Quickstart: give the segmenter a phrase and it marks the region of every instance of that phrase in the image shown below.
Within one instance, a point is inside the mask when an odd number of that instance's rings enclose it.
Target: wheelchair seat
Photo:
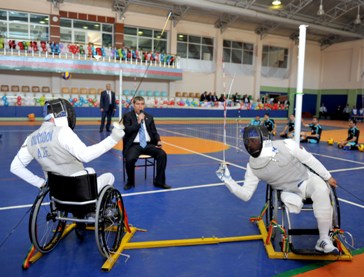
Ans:
[[[88,174],[80,176],[63,176],[48,172],[48,177],[47,184],[42,188],[33,205],[31,210],[29,224],[29,231],[30,239],[36,249],[40,252],[44,254],[53,250],[61,239],[67,222],[89,224],[94,225],[96,244],[101,255],[107,258],[110,254],[118,249],[127,228],[124,223],[127,222],[125,210],[120,192],[112,186],[108,185],[103,188],[99,194],[97,190],[97,178],[96,174]],[[86,214],[91,212],[94,213],[94,218],[86,218]],[[74,229],[76,224],[72,224]]]
[[[266,202],[269,206],[265,215],[265,222],[267,229],[268,229],[272,221],[274,221],[285,230],[288,237],[289,247],[292,252],[296,254],[319,255],[323,255],[322,253],[313,249],[318,238],[319,232],[317,226],[317,222],[313,215],[312,201],[311,197],[303,200],[303,206],[300,213],[297,215],[292,214],[281,199],[281,195],[282,191],[274,189],[267,183],[266,192]],[[335,189],[330,186],[330,196],[333,207],[332,229],[340,228],[340,208]],[[278,247],[278,243],[282,249],[282,243],[278,237],[276,228],[273,228],[271,240],[274,247]],[[311,215],[302,215],[307,212],[311,212]]]
[[[86,214],[91,212],[95,212],[97,199],[98,195],[97,188],[97,177],[95,173],[78,176],[71,177],[67,176],[56,175],[48,171],[48,181],[50,192],[51,197],[54,201],[57,209],[72,213],[75,217],[82,217]]]

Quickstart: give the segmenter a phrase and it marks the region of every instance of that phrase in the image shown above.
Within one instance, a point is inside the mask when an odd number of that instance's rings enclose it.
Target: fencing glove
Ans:
[[[111,136],[113,140],[118,142],[120,140],[124,137],[125,133],[123,129],[125,128],[123,124],[115,122],[113,124],[114,128],[112,130]]]

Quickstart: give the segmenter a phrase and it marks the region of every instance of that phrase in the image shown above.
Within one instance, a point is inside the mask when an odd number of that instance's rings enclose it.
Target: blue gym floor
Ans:
[[[35,188],[14,176],[9,171],[10,163],[28,134],[39,126],[0,126],[1,175],[0,180],[0,276],[188,276],[273,276],[297,270],[317,262],[310,261],[272,260],[268,258],[262,241],[250,241],[209,245],[146,249],[124,251],[130,258],[120,257],[109,274],[100,271],[105,259],[98,252],[93,231],[88,232],[84,241],[80,242],[72,231],[54,250],[32,265],[27,271],[23,271],[21,266],[30,246],[28,231],[29,210],[38,192]],[[129,219],[129,223],[138,228],[146,229],[148,232],[137,232],[132,241],[144,241],[212,237],[227,237],[259,234],[257,226],[249,222],[249,217],[259,215],[265,201],[265,184],[261,183],[253,198],[248,202],[243,202],[232,195],[216,176],[215,172],[223,158],[223,152],[206,153],[168,154],[167,183],[174,188],[170,190],[161,190],[152,186],[151,170],[144,181],[144,169],[136,169],[136,188],[126,192],[123,190],[121,150],[113,149],[98,159],[87,164],[101,174],[105,172],[112,172],[116,178],[115,187],[122,192]],[[322,142],[316,145],[307,144],[304,146],[316,156],[328,169],[337,180],[339,185],[337,193],[340,200],[342,229],[351,233],[355,240],[355,248],[364,250],[363,198],[364,154],[358,151],[344,151]],[[204,125],[165,124],[157,126],[161,136],[192,136],[205,133],[205,139],[209,139],[208,134],[215,130],[222,136],[222,126],[208,127]],[[227,143],[231,146],[225,153],[227,162],[231,163],[230,170],[235,181],[242,181],[248,156],[244,151],[238,151],[233,130],[227,135]],[[88,146],[101,140],[105,134],[99,134],[97,124],[93,125],[78,125],[75,131]],[[41,175],[38,164],[34,162],[28,167]],[[214,133],[211,139],[215,140],[218,134]],[[284,129],[282,124],[278,130]]]

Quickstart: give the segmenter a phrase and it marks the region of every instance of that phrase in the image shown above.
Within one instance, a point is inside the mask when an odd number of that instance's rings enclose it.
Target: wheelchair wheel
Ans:
[[[124,224],[123,204],[122,199],[120,192],[111,186],[106,186],[101,192],[97,203],[95,223],[95,237],[99,252],[103,256],[107,258],[111,254],[117,250],[120,244],[125,233]]]
[[[50,201],[49,192],[49,188],[45,186],[41,191],[37,197],[33,205],[30,215],[29,225],[29,229],[30,239],[32,243],[38,251],[44,254],[49,252],[53,250],[56,246],[60,240],[66,225],[66,221],[56,220],[57,212]],[[67,215],[64,212],[60,215],[65,216]]]
[[[278,218],[279,200],[279,196],[277,190],[273,190],[270,185],[267,185],[266,190],[266,201],[268,204],[268,208],[265,215],[265,222],[267,229],[269,226],[271,221],[273,220],[277,220]]]
[[[266,203],[268,203],[268,207],[265,216],[265,224],[267,231],[269,231],[270,225],[272,220],[275,220],[279,222],[281,217],[282,217],[281,213],[279,212],[281,209],[279,205],[279,194],[277,190],[273,190],[269,184],[267,184],[266,191]],[[278,233],[277,228],[273,228],[271,231],[271,243],[275,249],[278,245],[280,236],[279,235],[279,231]]]
[[[339,203],[336,192],[336,189],[332,187],[329,188],[331,188],[330,192],[330,196],[331,202],[333,206],[333,224],[332,224],[334,228],[340,228],[341,224],[340,209]]]

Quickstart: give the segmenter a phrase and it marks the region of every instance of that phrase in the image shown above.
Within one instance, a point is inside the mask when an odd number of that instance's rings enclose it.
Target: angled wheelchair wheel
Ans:
[[[45,186],[41,191],[37,197],[32,207],[30,215],[29,225],[29,229],[30,239],[36,249],[40,252],[44,254],[49,252],[53,250],[56,246],[60,240],[66,225],[66,221],[60,220],[57,219],[57,212],[50,201],[49,188]],[[66,217],[66,213],[62,212],[61,215]]]
[[[338,199],[335,188],[330,187],[330,198],[333,208],[333,222],[332,224],[334,228],[340,228],[341,224],[340,208]]]
[[[278,220],[279,204],[279,196],[277,190],[273,190],[270,185],[267,184],[266,191],[266,203],[268,203],[268,208],[265,215],[265,224],[268,229],[269,226],[271,221],[274,220]]]
[[[101,192],[97,203],[95,223],[95,237],[99,252],[103,256],[107,258],[111,254],[117,250],[120,244],[125,233],[124,223],[123,204],[122,197],[119,191],[114,188],[110,186],[106,186]]]

